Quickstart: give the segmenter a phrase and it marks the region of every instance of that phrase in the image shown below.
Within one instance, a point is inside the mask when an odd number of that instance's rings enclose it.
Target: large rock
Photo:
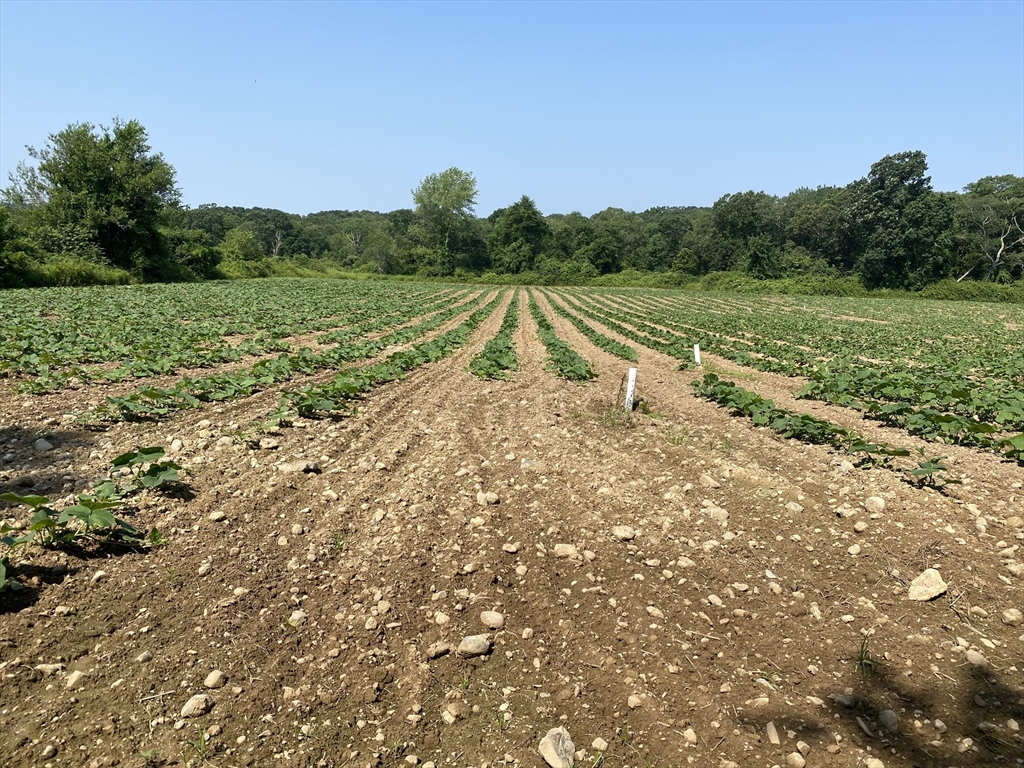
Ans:
[[[945,593],[948,588],[937,569],[928,568],[912,581],[908,593],[909,599],[917,601],[929,601]]]
[[[181,713],[181,718],[199,717],[208,713],[214,707],[214,701],[212,697],[206,694],[197,694],[188,699],[182,708]]]
[[[574,764],[575,746],[568,731],[563,726],[549,730],[540,743],[538,749],[540,754],[551,768],[571,768]]]
[[[463,638],[457,650],[458,654],[466,658],[478,657],[487,654],[491,648],[491,638],[487,635],[471,635]]]

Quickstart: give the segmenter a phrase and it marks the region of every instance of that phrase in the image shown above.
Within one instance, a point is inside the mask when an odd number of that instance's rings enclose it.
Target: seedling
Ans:
[[[857,661],[857,669],[863,676],[867,677],[874,673],[878,667],[886,665],[883,662],[871,655],[870,644],[869,638],[864,638],[861,643]]]
[[[925,461],[919,462],[917,468],[904,470],[919,487],[927,487],[938,490],[947,485],[961,483],[960,480],[953,479],[945,474],[950,469],[941,462],[948,457],[941,456],[927,458],[923,446],[916,449],[920,455],[925,458]]]

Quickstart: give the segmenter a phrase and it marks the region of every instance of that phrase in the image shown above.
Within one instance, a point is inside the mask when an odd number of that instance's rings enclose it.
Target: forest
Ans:
[[[984,284],[1008,286],[1018,296],[1024,283],[1024,177],[1009,174],[983,177],[956,193],[933,190],[924,151],[906,151],[881,158],[861,177],[842,187],[799,188],[782,197],[752,190],[726,194],[709,207],[663,206],[637,213],[611,207],[588,217],[577,212],[544,214],[527,194],[484,217],[476,215],[477,185],[474,174],[454,167],[422,179],[411,194],[410,207],[387,212],[330,210],[302,215],[269,208],[245,208],[221,204],[183,205],[173,166],[150,147],[146,130],[138,121],[116,121],[109,127],[75,123],[50,136],[41,149],[32,148],[0,194],[0,287],[179,281],[298,274],[367,274],[531,284],[630,284],[735,288],[761,282],[814,288],[822,292],[856,293],[884,289],[919,291],[938,284],[980,289]]]

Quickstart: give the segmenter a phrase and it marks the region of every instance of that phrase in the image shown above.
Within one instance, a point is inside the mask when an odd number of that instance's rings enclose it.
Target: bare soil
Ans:
[[[698,375],[659,353],[639,350],[639,410],[627,415],[617,401],[628,364],[596,349],[536,293],[560,336],[590,360],[599,378],[580,386],[554,377],[524,303],[515,339],[520,366],[508,381],[483,381],[468,373],[469,360],[499,328],[501,306],[458,353],[369,394],[349,418],[300,422],[273,435],[237,434],[276,405],[274,393],[185,413],[161,424],[119,424],[102,433],[70,429],[60,417],[99,393],[70,391],[33,399],[0,390],[0,490],[65,497],[106,472],[112,457],[138,446],[182,444],[172,457],[187,469],[186,486],[169,495],[148,491],[133,498],[132,524],[161,529],[168,543],[144,552],[31,550],[13,571],[27,588],[0,594],[0,764],[13,766],[407,766],[543,766],[537,744],[551,727],[565,726],[576,745],[576,766],[779,766],[867,766],[991,766],[1024,762],[1024,633],[1010,610],[1024,608],[1024,470],[991,454],[940,445],[963,484],[943,492],[917,487],[889,468],[854,469],[832,450],[782,439],[694,396],[688,382]],[[914,438],[861,421],[854,412],[791,398],[800,382],[711,360],[709,364],[745,377],[740,383],[785,406],[854,426],[867,436],[915,447]],[[907,586],[926,568],[938,568],[949,589],[931,602],[910,601]],[[487,635],[488,653],[467,659],[457,649],[464,636]],[[184,718],[181,708],[196,694],[208,694],[213,705],[206,714]],[[504,626],[491,630],[481,621],[484,610],[501,613]],[[284,472],[295,461],[316,462],[318,472]],[[24,510],[7,506],[0,515],[24,523]],[[56,447],[45,454],[32,449],[41,434]],[[203,681],[216,669],[226,680],[209,689]]]

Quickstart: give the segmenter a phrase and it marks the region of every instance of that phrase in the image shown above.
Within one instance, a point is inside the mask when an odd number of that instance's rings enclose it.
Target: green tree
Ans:
[[[1015,272],[1024,274],[1024,177],[1003,175],[985,177],[966,186],[963,194],[956,201],[957,244],[961,263],[957,269],[962,272],[960,281],[970,276],[988,280],[998,280],[1004,274],[1012,277]]]
[[[428,175],[412,193],[416,208],[420,238],[423,246],[433,252],[434,263],[428,266],[442,275],[453,275],[459,253],[465,254],[469,249],[468,242],[480,234],[473,229],[474,219],[473,214],[477,196],[476,181],[474,175],[453,166],[439,174]]]
[[[3,192],[4,202],[25,212],[33,228],[39,230],[47,248],[88,257],[98,256],[113,265],[150,278],[167,263],[167,247],[160,230],[166,208],[178,205],[180,194],[175,184],[175,171],[159,153],[152,153],[146,131],[139,122],[115,119],[112,127],[96,127],[88,123],[73,124],[50,136],[42,149],[26,148],[35,165],[22,162],[11,177],[12,186]]]
[[[488,247],[493,267],[498,273],[518,273],[533,269],[536,259],[545,249],[551,237],[550,227],[537,208],[533,200],[524,194],[519,201],[505,209],[500,209],[492,214],[493,226],[488,238]]]

